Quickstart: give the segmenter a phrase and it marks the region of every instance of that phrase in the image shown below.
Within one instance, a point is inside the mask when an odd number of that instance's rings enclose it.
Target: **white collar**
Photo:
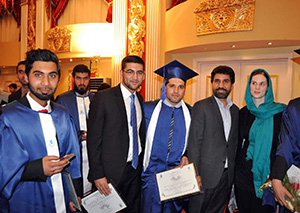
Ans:
[[[123,97],[125,99],[129,98],[132,94],[121,82],[121,86],[120,86]],[[133,93],[135,96],[136,91]]]
[[[29,91],[26,95],[27,98],[30,105],[31,109],[35,111],[43,110],[45,109],[49,111],[47,112],[51,112],[50,100],[47,101],[47,103],[46,107],[41,106],[41,105],[34,100],[29,94],[31,93]]]

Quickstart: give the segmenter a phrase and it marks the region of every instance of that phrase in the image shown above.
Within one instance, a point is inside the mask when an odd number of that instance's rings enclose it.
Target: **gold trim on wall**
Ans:
[[[255,6],[255,0],[206,0],[201,2],[194,12],[195,13],[196,27],[196,36],[218,33],[252,30],[253,29],[253,25]]]
[[[48,49],[56,53],[66,52],[70,52],[71,48],[71,31],[65,27],[61,27],[57,26],[49,30],[48,36],[47,41],[48,39]]]
[[[28,9],[28,23],[27,40],[27,51],[29,51],[33,49],[36,49],[36,1],[34,0],[29,0]]]
[[[129,41],[128,48],[128,54],[131,55],[136,55],[142,57],[145,49],[143,39],[145,35],[145,20],[144,22],[143,18],[145,15],[145,6],[143,0],[130,0],[130,4],[129,13],[130,22],[128,26],[128,37]]]

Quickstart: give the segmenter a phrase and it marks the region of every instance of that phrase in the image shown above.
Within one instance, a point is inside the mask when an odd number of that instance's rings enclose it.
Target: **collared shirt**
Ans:
[[[130,97],[132,94],[130,91],[121,84],[120,89],[121,87],[121,91],[125,105],[127,117],[128,125],[129,142],[129,146],[127,162],[132,161],[133,143],[133,141],[132,128],[130,124],[131,118],[131,99]],[[133,93],[135,96],[135,103],[137,122],[138,141],[139,147],[139,154],[140,154],[142,149],[140,140],[139,131],[142,119],[142,112],[140,104],[137,97],[136,92]]]
[[[83,96],[77,92],[75,92],[77,105],[80,130],[84,131],[87,130],[87,122],[86,122],[88,117],[90,101],[88,94],[88,92]]]
[[[170,107],[174,107],[177,108],[181,107],[182,103],[181,100],[177,105],[173,106],[166,98],[163,102],[165,104]]]
[[[30,93],[29,91],[26,95],[27,98],[29,103],[32,110],[37,111],[42,110],[46,110],[44,109],[48,110],[48,114],[49,113],[52,111],[51,108],[50,104],[50,100],[47,101],[47,105],[44,107],[42,106],[38,103],[29,95]]]
[[[224,130],[225,138],[227,142],[228,140],[228,139],[231,127],[231,115],[230,108],[233,104],[229,97],[227,97],[227,104],[226,109],[223,104],[218,98],[214,96],[215,99],[218,105],[222,118]],[[226,156],[225,168],[228,168],[228,159]]]

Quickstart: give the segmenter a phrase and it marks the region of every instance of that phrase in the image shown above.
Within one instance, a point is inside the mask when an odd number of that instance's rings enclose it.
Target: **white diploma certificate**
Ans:
[[[177,168],[169,170],[159,173],[156,174],[156,178],[160,197],[160,200],[163,201],[179,197],[198,192],[200,192],[196,177],[195,169],[193,163],[187,165],[182,168]]]
[[[109,183],[110,191],[111,189],[111,194],[107,196],[101,194],[98,190],[93,193],[82,199],[82,204],[85,209],[90,213],[114,213],[119,211],[127,207],[111,183]]]

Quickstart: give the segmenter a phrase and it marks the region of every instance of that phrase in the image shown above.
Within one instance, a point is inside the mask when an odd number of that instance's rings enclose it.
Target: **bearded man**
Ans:
[[[90,83],[90,77],[91,73],[87,66],[82,64],[80,64],[75,66],[72,73],[74,85],[74,89],[66,92],[62,94],[57,97],[56,102],[66,107],[66,108],[73,119],[77,133],[78,138],[80,143],[82,156],[82,166],[81,164],[83,183],[83,196],[91,191],[92,185],[87,179],[87,176],[89,168],[87,153],[86,143],[87,123],[90,101],[92,100],[93,94],[88,91]]]
[[[239,111],[237,106],[233,104],[228,96],[232,89],[235,79],[234,71],[229,66],[218,66],[211,72],[211,79],[213,94],[212,96],[197,102],[192,109],[192,117],[188,143],[188,159],[195,164],[198,172],[197,180],[199,185],[204,193],[190,198],[190,212],[223,212],[226,207],[226,204],[229,198],[229,192],[233,182],[235,158],[238,140],[238,115]]]

